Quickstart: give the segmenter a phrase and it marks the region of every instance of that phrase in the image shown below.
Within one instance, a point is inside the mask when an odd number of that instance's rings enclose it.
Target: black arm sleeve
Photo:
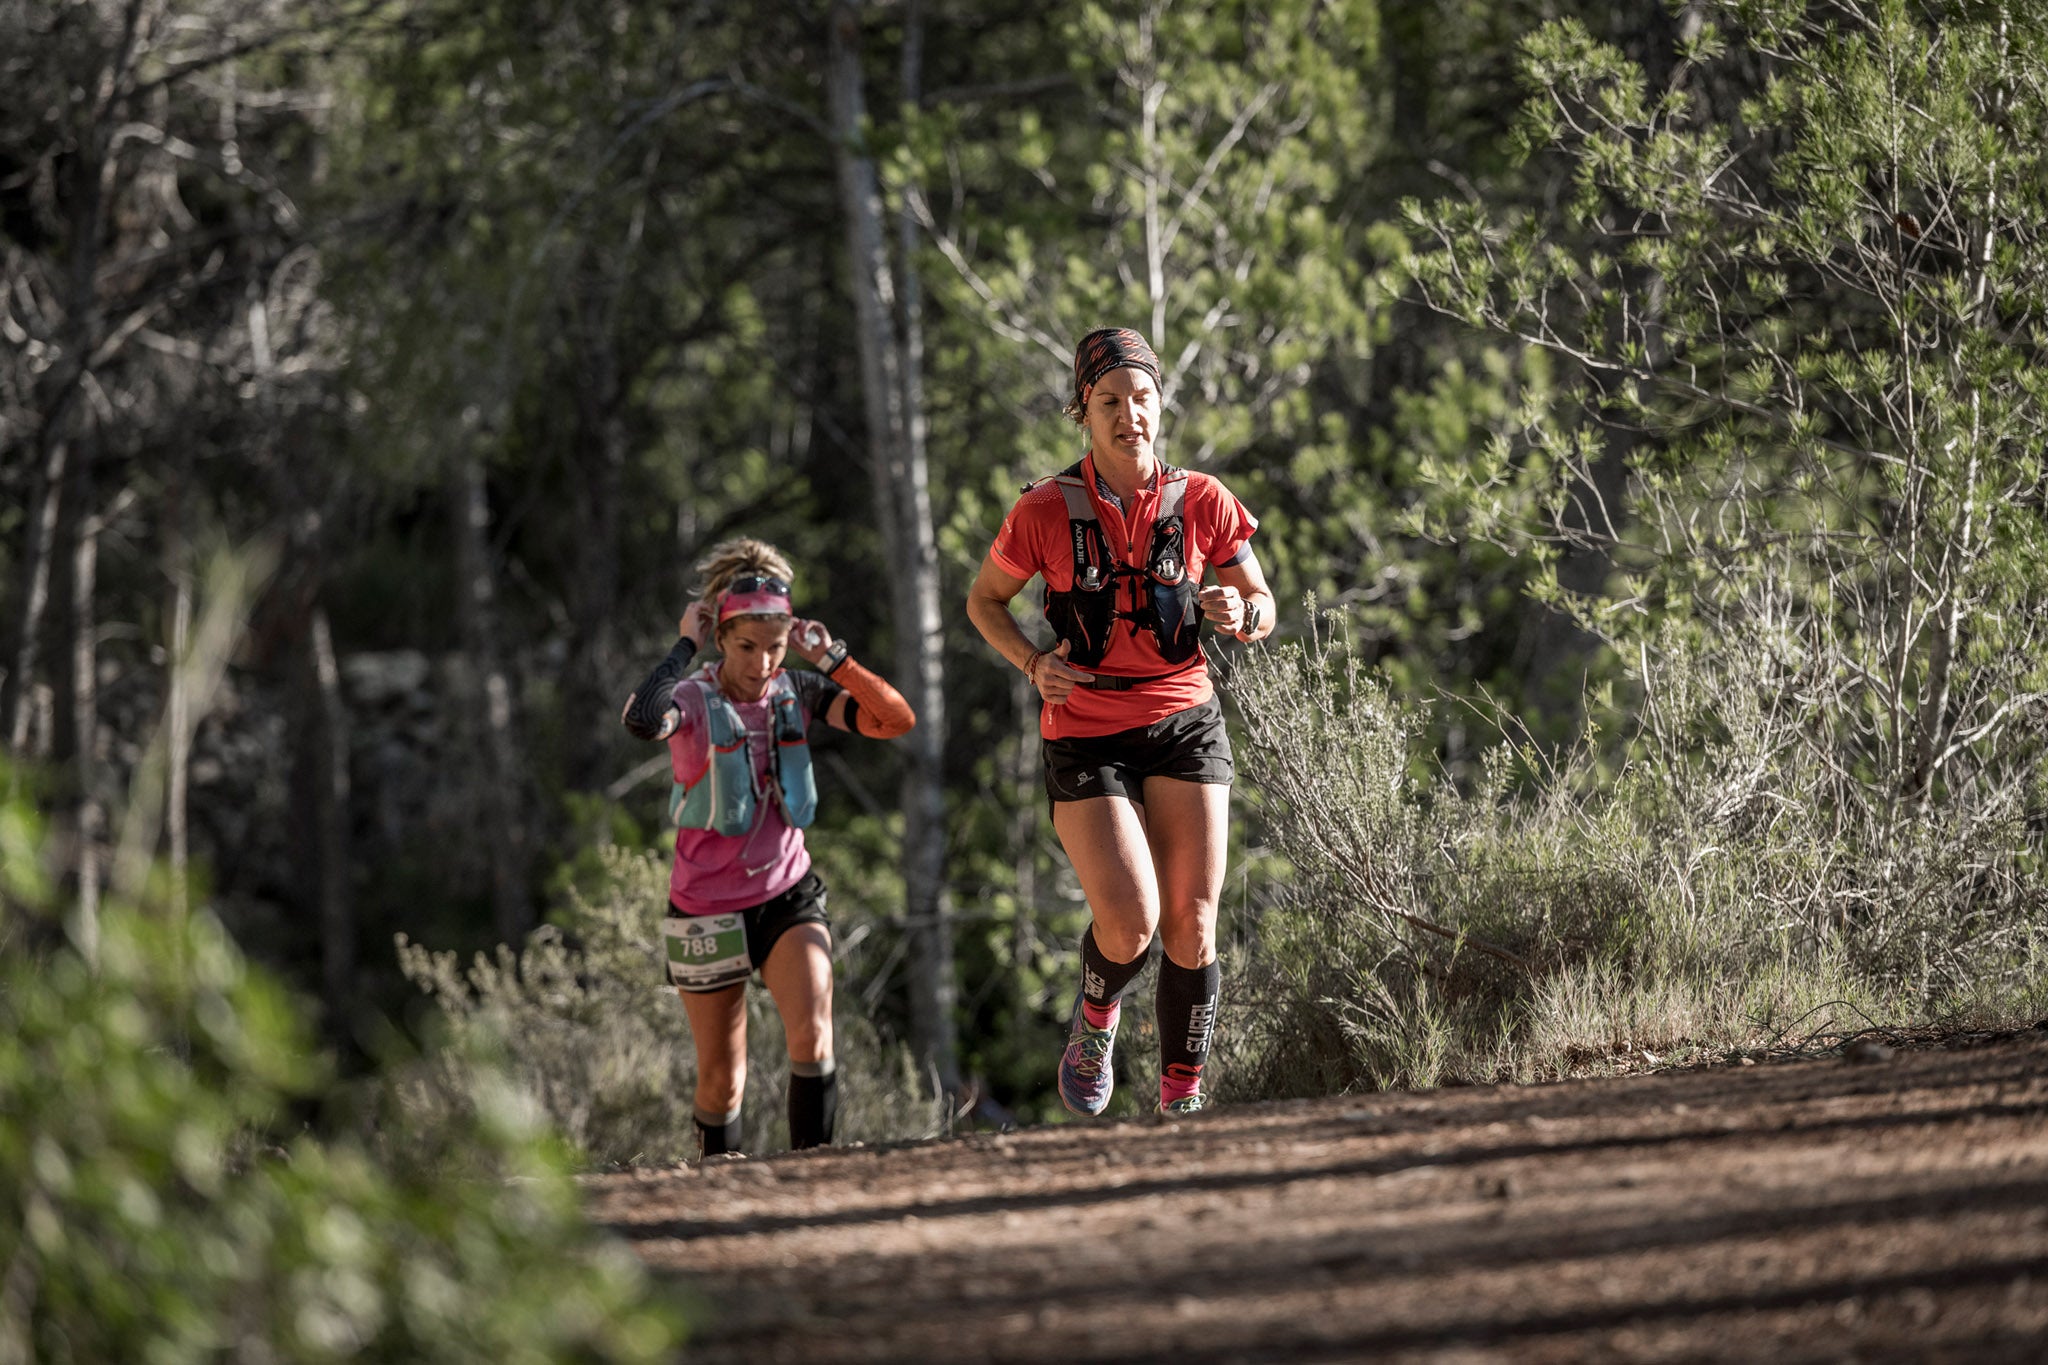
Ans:
[[[679,638],[674,647],[635,691],[625,710],[622,723],[637,738],[650,741],[665,738],[666,715],[672,706],[671,696],[675,683],[685,674],[697,648],[686,638]]]
[[[844,689],[825,674],[812,671],[792,671],[789,675],[797,690],[800,701],[810,719],[818,723],[825,723],[828,712],[834,700]]]

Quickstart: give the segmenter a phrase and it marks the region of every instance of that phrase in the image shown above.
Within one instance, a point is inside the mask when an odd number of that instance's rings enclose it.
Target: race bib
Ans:
[[[742,911],[700,916],[669,916],[664,923],[669,984],[690,991],[709,991],[747,980],[753,969],[747,946]]]

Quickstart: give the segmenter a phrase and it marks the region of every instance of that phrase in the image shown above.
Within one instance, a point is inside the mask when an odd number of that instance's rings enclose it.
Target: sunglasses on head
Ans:
[[[777,576],[758,574],[744,574],[733,579],[726,589],[726,595],[737,595],[765,591],[785,597],[790,595],[790,585]]]

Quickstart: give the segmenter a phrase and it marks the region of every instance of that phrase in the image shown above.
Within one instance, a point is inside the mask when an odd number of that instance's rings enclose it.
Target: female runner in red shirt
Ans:
[[[1061,1100],[1077,1115],[1099,1115],[1111,1098],[1111,1058],[1122,994],[1140,970],[1155,934],[1164,947],[1156,990],[1162,1060],[1158,1112],[1179,1116],[1202,1108],[1201,1084],[1221,987],[1215,947],[1216,911],[1224,876],[1232,754],[1197,633],[1203,619],[1247,642],[1270,634],[1275,604],[1248,541],[1258,522],[1216,478],[1165,466],[1154,453],[1162,405],[1159,361],[1143,337],[1128,329],[1100,329],[1081,339],[1075,359],[1075,391],[1067,413],[1088,432],[1089,449],[1077,466],[1029,486],[1006,518],[968,595],[968,615],[990,644],[1029,676],[1041,694],[1042,755],[1055,828],[1089,902],[1093,920],[1081,940],[1082,981],[1059,1074]],[[1018,627],[1008,604],[1033,576],[1043,576],[1056,647],[1040,649]],[[1206,568],[1217,582],[1199,587]]]

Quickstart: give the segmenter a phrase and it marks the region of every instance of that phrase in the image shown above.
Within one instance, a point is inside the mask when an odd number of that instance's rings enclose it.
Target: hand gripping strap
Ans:
[[[907,732],[915,725],[915,715],[908,703],[892,685],[867,669],[855,659],[848,658],[830,675],[860,706],[855,722],[859,733],[877,739],[891,739]]]

